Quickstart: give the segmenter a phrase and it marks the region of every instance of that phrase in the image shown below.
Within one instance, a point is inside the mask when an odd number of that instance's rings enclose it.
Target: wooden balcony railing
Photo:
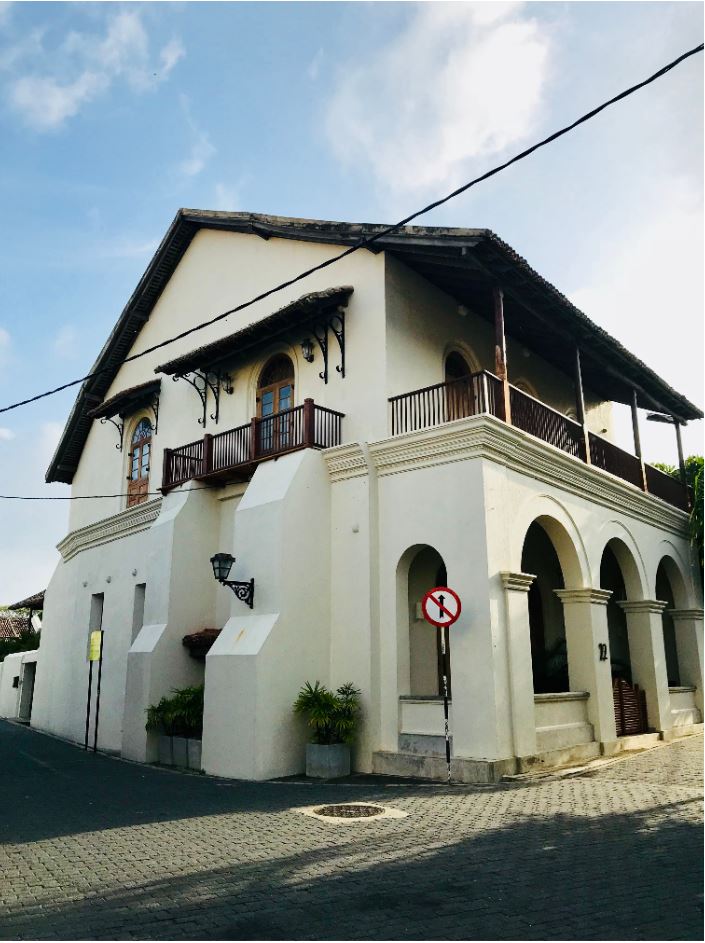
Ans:
[[[450,421],[483,413],[504,419],[503,391],[501,380],[486,370],[462,379],[438,384],[390,398],[392,435],[399,435],[443,424]],[[683,510],[688,510],[688,495],[681,482],[651,466],[642,464],[639,458],[595,434],[588,432],[589,463]],[[585,434],[580,424],[510,384],[509,395],[512,425],[583,461],[587,461]]]
[[[585,460],[585,440],[581,425],[536,399],[513,386],[510,386],[510,398],[512,425],[523,430],[576,457]]]
[[[440,383],[415,391],[390,398],[391,410],[392,435],[416,431],[454,420],[482,413],[489,413],[503,419],[502,383],[498,378],[486,370],[476,374],[446,383]]]
[[[191,479],[209,480],[248,477],[258,462],[303,448],[326,448],[340,444],[343,414],[317,405],[310,398],[301,405],[264,418],[253,418],[249,423],[215,435],[206,434],[202,439],[175,449],[166,449],[164,455],[162,491],[165,492]]]

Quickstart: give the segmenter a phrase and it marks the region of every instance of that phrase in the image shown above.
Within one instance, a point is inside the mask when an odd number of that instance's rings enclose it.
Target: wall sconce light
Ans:
[[[239,600],[245,602],[252,610],[254,602],[254,578],[248,581],[231,581],[227,579],[232,567],[235,562],[235,558],[230,554],[221,552],[214,555],[210,560],[213,570],[214,578],[223,585],[230,587]]]
[[[460,317],[467,317],[470,312],[468,307],[464,304],[458,304],[457,308],[457,312]]]
[[[307,338],[301,342],[301,346],[302,354],[305,360],[309,363],[314,362],[314,351],[313,344],[310,338]]]

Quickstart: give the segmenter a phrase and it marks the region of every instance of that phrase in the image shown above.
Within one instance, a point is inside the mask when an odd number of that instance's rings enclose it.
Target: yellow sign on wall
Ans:
[[[89,661],[100,661],[102,632],[101,630],[95,630],[90,633],[89,656]]]

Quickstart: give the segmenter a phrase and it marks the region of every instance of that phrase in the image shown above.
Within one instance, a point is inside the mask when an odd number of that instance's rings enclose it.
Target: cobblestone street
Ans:
[[[164,771],[87,753],[70,745],[5,722],[0,723],[1,780],[0,935],[10,939],[702,939],[702,736],[695,736],[570,777],[551,777],[487,787],[416,785],[362,778],[338,785],[303,782],[242,783]],[[408,813],[407,817],[336,823],[304,816],[301,807],[349,800],[380,803]]]

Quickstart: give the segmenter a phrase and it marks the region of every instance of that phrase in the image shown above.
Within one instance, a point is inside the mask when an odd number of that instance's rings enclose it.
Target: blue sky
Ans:
[[[5,404],[87,371],[179,206],[241,210],[354,221],[391,222],[538,139],[703,40],[703,9],[701,3],[488,3],[371,3],[0,3],[0,199],[3,210],[0,261],[0,402]],[[574,134],[427,217],[426,223],[491,227],[591,316],[693,401],[702,405],[703,263],[703,59],[701,55]],[[55,544],[67,530],[65,506],[10,504],[0,505],[0,603],[44,587],[56,559]],[[0,493],[62,494],[63,488],[43,486],[43,474],[73,400],[70,392],[0,417]],[[675,461],[672,430],[650,424],[643,430],[647,459]],[[686,450],[702,452],[700,422],[686,429]]]

